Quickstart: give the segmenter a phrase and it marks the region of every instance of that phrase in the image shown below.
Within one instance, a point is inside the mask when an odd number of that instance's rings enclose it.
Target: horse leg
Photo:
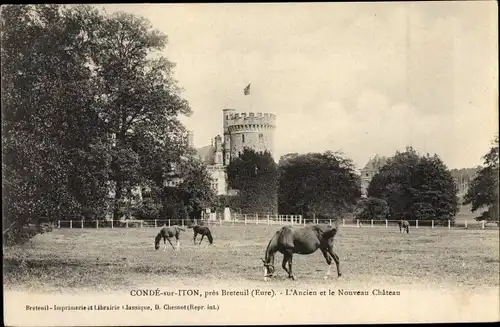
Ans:
[[[290,272],[287,268],[287,263],[289,259],[289,257],[287,253],[285,252],[283,255],[282,268],[286,271],[289,276],[290,276]]]
[[[201,245],[203,239],[205,235],[203,234],[202,234],[199,244]]]
[[[328,266],[326,274],[324,278],[324,279],[328,279],[331,273],[331,267],[332,259],[330,255],[326,249],[321,249],[321,251],[326,261]]]
[[[172,243],[170,239],[171,238],[167,238],[168,241],[174,250],[175,250],[175,248]],[[166,249],[166,244],[165,246],[165,251]]]
[[[176,250],[180,250],[180,241],[178,233],[176,236]]]
[[[292,263],[293,257],[293,253],[290,249],[288,263],[289,274],[289,278],[295,281],[295,277],[292,272]]]
[[[197,232],[194,232],[194,235],[193,240],[195,246],[196,244],[196,242]]]
[[[333,252],[333,245],[330,245],[328,248],[328,253],[330,254],[334,261],[336,265],[338,276],[339,277],[341,276],[340,267],[339,258],[337,254]]]
[[[166,243],[166,238],[163,238],[164,242],[164,250],[165,252],[167,248]]]

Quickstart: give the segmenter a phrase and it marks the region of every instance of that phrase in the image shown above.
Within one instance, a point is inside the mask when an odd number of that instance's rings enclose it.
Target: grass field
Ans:
[[[166,282],[185,282],[216,283],[220,281],[234,281],[239,284],[263,282],[261,259],[268,241],[278,226],[257,225],[211,226],[215,241],[211,247],[205,239],[201,245],[194,245],[192,241],[192,231],[188,229],[181,236],[181,250],[175,253],[169,245],[166,252],[154,249],[154,237],[160,228],[62,229],[39,235],[23,246],[4,248],[4,286],[8,289],[59,291],[92,289],[100,290]],[[499,287],[499,230],[413,229],[410,234],[400,234],[397,228],[345,228],[340,230],[335,243],[343,275],[340,280],[347,283],[361,282],[366,283],[418,284],[466,287]],[[294,273],[298,279],[295,283],[331,284],[336,282],[336,273],[327,282],[323,278],[326,268],[324,259],[319,251],[311,255],[294,255]],[[285,278],[286,274],[281,268],[281,254],[276,257],[277,272],[274,283],[290,283]]]

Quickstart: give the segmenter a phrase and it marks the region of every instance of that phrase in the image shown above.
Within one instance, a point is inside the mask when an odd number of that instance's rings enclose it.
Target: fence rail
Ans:
[[[201,219],[205,224],[212,225],[228,226],[241,225],[302,225],[318,223],[326,223],[331,224],[335,222],[330,219],[307,219],[300,215],[256,215],[232,214],[230,219],[224,219],[220,216],[213,217],[213,219]],[[181,219],[133,220],[59,220],[57,223],[57,228],[118,228],[153,228],[174,225],[187,226],[190,220],[186,219]],[[418,220],[409,221],[411,229],[428,228],[440,228],[485,229],[498,228],[498,222],[491,223],[474,221],[470,222],[466,220],[462,223],[454,222],[450,220],[445,221],[431,220],[420,221]],[[341,226],[345,227],[366,228],[396,228],[399,220],[370,220],[348,219],[341,219]]]

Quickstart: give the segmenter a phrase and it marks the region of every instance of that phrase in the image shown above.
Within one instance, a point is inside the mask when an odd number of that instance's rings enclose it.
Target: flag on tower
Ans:
[[[250,82],[244,89],[244,95],[249,95],[250,93]]]

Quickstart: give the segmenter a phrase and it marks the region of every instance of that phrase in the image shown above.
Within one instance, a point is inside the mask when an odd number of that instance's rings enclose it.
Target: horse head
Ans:
[[[264,265],[264,277],[266,281],[268,277],[272,277],[275,271],[275,269],[273,263],[269,262],[267,262],[263,259],[261,258],[262,261]]]
[[[161,236],[159,233],[155,238],[155,250],[158,250],[160,247],[160,242]]]

